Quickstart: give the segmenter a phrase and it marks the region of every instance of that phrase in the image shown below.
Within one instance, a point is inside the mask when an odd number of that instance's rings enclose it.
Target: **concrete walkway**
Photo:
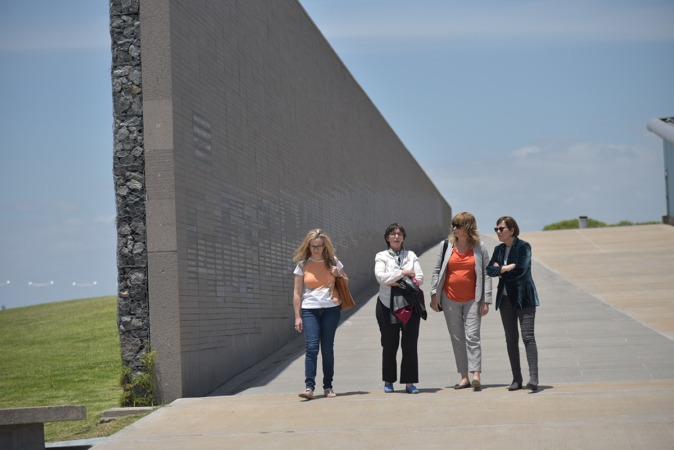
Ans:
[[[303,340],[300,336],[268,359],[230,381],[207,398],[180,399],[160,409],[100,443],[94,449],[201,448],[298,448],[310,446],[321,448],[537,448],[556,449],[599,448],[624,449],[631,448],[674,449],[674,319],[671,313],[674,299],[674,226],[648,226],[522,234],[522,238],[532,243],[534,255],[533,271],[542,304],[537,312],[537,336],[541,384],[538,392],[505,390],[511,379],[499,313],[493,310],[482,320],[483,391],[451,389],[459,381],[443,315],[429,311],[429,319],[422,323],[420,339],[420,395],[406,395],[399,384],[394,394],[383,394],[379,337],[374,311],[376,298],[357,298],[360,307],[344,315],[336,337],[335,399],[301,400],[297,395],[303,388]],[[440,245],[419,256],[427,278],[424,288],[427,293],[435,259]],[[490,251],[498,243],[490,236],[484,239]],[[527,363],[522,350],[523,370]]]

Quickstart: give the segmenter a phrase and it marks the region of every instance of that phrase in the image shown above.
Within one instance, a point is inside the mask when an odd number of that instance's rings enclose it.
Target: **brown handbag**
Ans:
[[[356,306],[356,304],[349,290],[348,286],[348,282],[346,278],[342,277],[336,278],[334,284],[339,296],[341,301],[340,308],[342,311],[350,309]]]

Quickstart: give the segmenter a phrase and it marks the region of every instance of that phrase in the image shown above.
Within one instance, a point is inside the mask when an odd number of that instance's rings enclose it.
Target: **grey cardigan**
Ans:
[[[492,303],[492,279],[486,275],[486,268],[490,260],[488,252],[483,243],[473,247],[475,261],[476,281],[475,300],[484,302],[490,304]],[[443,258],[441,249],[438,255],[432,277],[432,281],[430,295],[435,295],[438,289],[442,290],[445,280],[447,265],[453,251],[453,248],[450,242]]]

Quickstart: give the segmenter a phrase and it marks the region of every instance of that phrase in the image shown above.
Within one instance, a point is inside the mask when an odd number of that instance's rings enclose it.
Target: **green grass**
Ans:
[[[654,224],[661,223],[656,221],[644,222],[639,222],[635,223],[630,221],[623,220],[615,224],[608,224],[588,217],[587,226],[589,228],[597,228],[621,226],[630,226]],[[543,231],[570,229],[579,229],[579,219],[569,219],[544,226]]]
[[[0,408],[67,405],[86,405],[88,419],[80,421],[45,423],[45,438],[47,442],[108,436],[141,417],[137,416],[104,424],[99,423],[101,411],[119,406],[121,391],[119,384],[121,370],[120,347],[116,321],[116,297],[95,298],[44,304],[0,311],[0,359],[3,369],[0,378]]]

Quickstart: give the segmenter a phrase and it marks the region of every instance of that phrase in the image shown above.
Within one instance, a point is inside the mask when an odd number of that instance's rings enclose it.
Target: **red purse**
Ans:
[[[412,316],[414,308],[414,306],[412,305],[408,305],[406,306],[398,309],[393,312],[394,315],[405,325],[406,325]]]

